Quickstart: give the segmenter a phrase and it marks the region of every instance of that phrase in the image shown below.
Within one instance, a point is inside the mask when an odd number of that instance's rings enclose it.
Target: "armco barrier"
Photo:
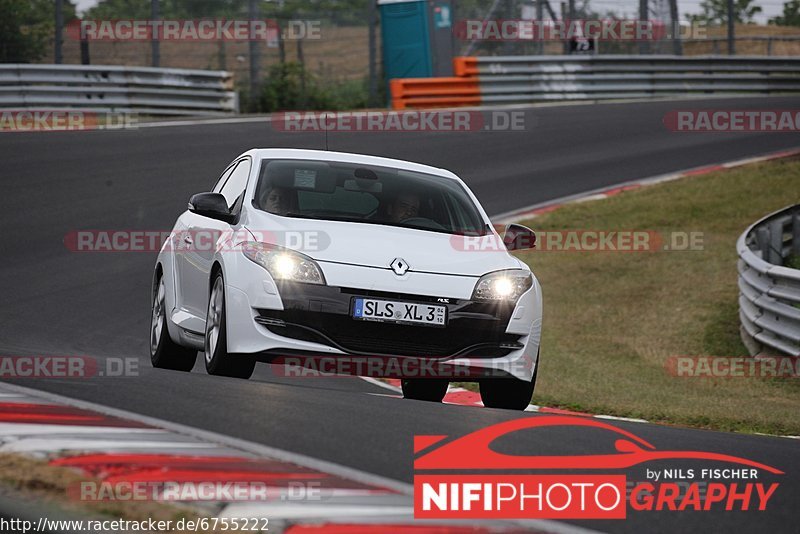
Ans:
[[[391,80],[394,109],[577,100],[640,99],[676,96],[746,94],[800,94],[800,58],[789,57],[735,56],[641,56],[609,55],[605,56],[507,56],[461,57],[454,59],[454,71],[457,77]],[[464,92],[468,86],[472,92],[467,96]]]
[[[785,259],[791,255],[800,256],[800,205],[794,205],[774,213],[760,220],[748,228],[737,240],[738,263],[739,305],[742,339],[751,355],[766,354],[784,354],[796,357],[800,356],[800,270],[784,266]]]
[[[448,77],[440,77],[438,78],[425,78],[391,79],[390,84],[390,91],[392,99],[392,108],[397,109],[435,107],[448,107],[480,104],[480,89],[477,80],[468,78]]]
[[[27,108],[72,109],[164,116],[189,115],[223,115],[238,112],[238,99],[233,87],[232,75],[224,71],[108,66],[17,64],[0,64],[0,108]]]

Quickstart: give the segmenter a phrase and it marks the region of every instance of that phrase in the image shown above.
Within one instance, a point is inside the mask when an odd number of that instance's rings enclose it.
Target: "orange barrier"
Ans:
[[[389,82],[393,109],[425,108],[476,105],[480,103],[480,92],[477,79],[452,77],[440,77],[436,78],[409,78],[393,79]]]
[[[478,73],[477,58],[472,56],[466,57],[457,57],[453,58],[454,75],[462,77],[467,76],[476,76]]]

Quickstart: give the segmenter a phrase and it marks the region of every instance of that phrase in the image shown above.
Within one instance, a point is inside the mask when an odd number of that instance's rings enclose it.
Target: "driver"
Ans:
[[[280,187],[274,187],[267,190],[262,196],[262,205],[264,210],[274,214],[282,215],[293,210],[294,200],[292,191],[288,189]]]
[[[419,196],[413,193],[401,193],[387,206],[387,213],[390,222],[398,223],[411,218],[418,217],[420,205],[420,200]]]

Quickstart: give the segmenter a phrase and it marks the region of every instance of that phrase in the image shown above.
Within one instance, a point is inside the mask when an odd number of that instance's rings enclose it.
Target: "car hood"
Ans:
[[[408,264],[409,271],[472,276],[479,276],[497,270],[522,268],[523,264],[507,252],[495,234],[479,237],[466,237],[434,232],[375,224],[316,220],[280,217],[259,213],[251,217],[246,226],[255,236],[258,241],[279,245],[303,253],[318,261],[344,263],[386,269],[395,258],[401,258]]]

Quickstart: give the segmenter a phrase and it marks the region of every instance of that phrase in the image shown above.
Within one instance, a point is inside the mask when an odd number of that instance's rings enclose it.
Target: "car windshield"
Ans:
[[[488,226],[463,186],[455,180],[434,175],[393,168],[361,165],[353,163],[310,160],[271,160],[262,162],[253,202],[257,208],[280,216],[388,225],[453,234],[482,235],[488,232]]]

